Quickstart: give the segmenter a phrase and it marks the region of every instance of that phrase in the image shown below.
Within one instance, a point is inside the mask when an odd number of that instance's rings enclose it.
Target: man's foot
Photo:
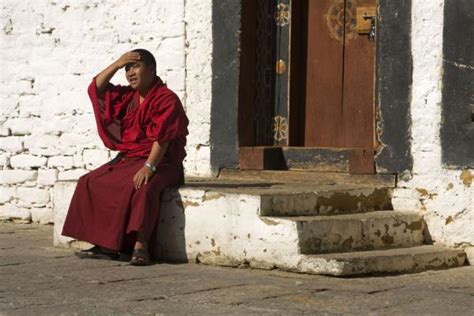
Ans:
[[[130,261],[130,265],[139,266],[146,266],[151,264],[151,261],[148,252],[145,248],[135,248],[132,254],[132,257]]]
[[[93,246],[92,248],[75,252],[76,256],[82,259],[99,259],[114,260],[118,260],[120,256],[119,253],[99,246]]]
[[[135,243],[134,248],[130,262],[129,261],[130,265],[139,266],[143,266],[150,265],[151,263],[150,257],[148,251],[148,243],[145,237],[142,232],[137,232],[137,239]]]

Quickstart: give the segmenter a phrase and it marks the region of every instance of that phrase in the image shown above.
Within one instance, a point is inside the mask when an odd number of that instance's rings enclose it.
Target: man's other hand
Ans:
[[[143,184],[147,184],[153,175],[153,173],[148,167],[144,166],[135,174],[135,175],[133,179],[135,189],[137,190],[140,189]]]

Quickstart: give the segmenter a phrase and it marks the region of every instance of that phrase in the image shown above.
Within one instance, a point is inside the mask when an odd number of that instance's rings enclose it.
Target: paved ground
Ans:
[[[148,267],[133,267],[121,262],[77,259],[71,251],[52,248],[52,226],[43,226],[0,223],[0,315],[41,314],[196,314],[272,314],[283,315],[308,313],[315,314],[405,314],[474,315],[474,265],[443,271],[432,271],[410,275],[345,279],[270,271],[214,267],[192,264],[158,264]]]

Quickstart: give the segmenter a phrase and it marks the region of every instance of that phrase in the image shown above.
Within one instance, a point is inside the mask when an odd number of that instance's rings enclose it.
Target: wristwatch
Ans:
[[[153,173],[156,172],[156,166],[151,164],[150,162],[146,161],[145,164],[146,167],[150,169]]]

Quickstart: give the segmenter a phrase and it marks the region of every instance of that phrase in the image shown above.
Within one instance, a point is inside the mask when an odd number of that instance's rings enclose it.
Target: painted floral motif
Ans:
[[[277,11],[276,9],[275,17],[277,24],[278,25],[282,27],[288,25],[290,20],[290,9],[288,5],[287,4],[279,3],[277,6]]]
[[[326,16],[328,29],[331,37],[341,42],[345,39],[348,40],[357,37],[356,3],[356,0],[346,0],[346,4],[344,0],[332,0],[330,5]],[[346,11],[346,16],[343,15]]]
[[[287,120],[286,118],[279,115],[278,115],[274,117],[274,140],[278,142],[283,141],[281,140],[286,140],[288,136],[288,125]]]

